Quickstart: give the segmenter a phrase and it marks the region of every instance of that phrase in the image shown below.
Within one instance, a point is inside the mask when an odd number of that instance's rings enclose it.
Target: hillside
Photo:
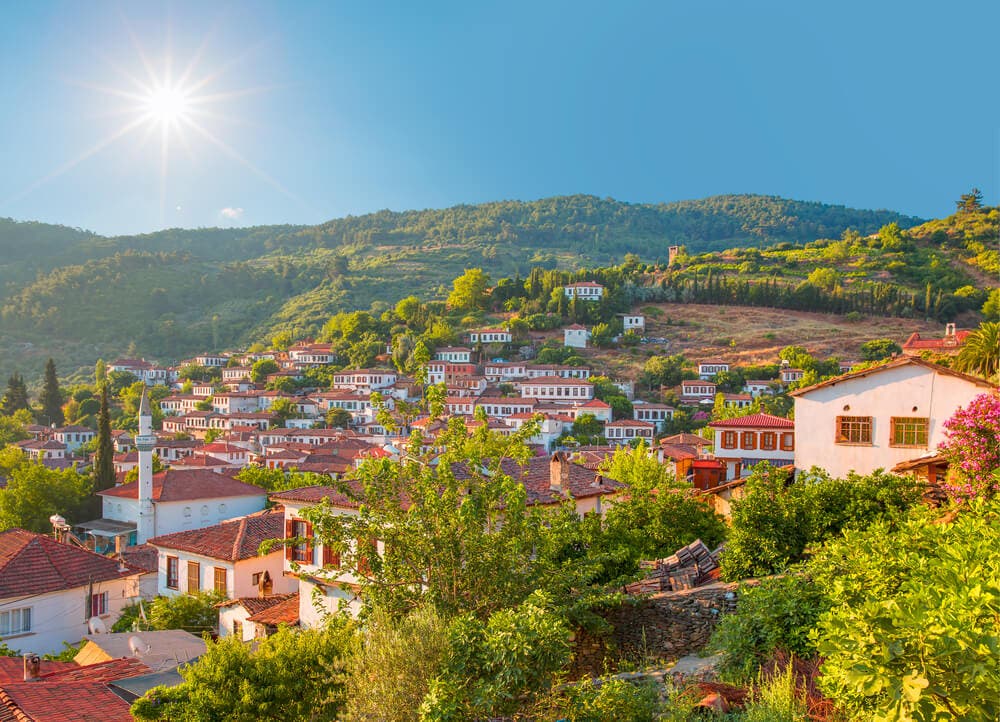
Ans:
[[[910,228],[919,220],[887,211],[870,211],[765,196],[737,195],[665,204],[631,204],[588,196],[568,196],[529,202],[508,201],[435,210],[378,213],[335,220],[315,227],[271,226],[241,229],[174,229],[146,235],[106,238],[77,229],[0,220],[0,297],[2,318],[0,376],[16,368],[33,378],[48,355],[54,355],[64,371],[119,353],[132,342],[139,353],[171,361],[198,350],[242,343],[283,327],[299,334],[313,333],[332,312],[396,300],[411,293],[432,298],[467,266],[487,267],[494,278],[528,273],[533,266],[576,269],[618,262],[629,252],[651,261],[665,261],[669,245],[685,245],[690,253],[779,243],[800,244],[820,238],[839,238],[848,227],[866,235],[891,222]]]

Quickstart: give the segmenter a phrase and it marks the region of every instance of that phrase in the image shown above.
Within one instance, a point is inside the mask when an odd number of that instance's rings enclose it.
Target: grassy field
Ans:
[[[779,309],[688,304],[653,304],[640,309],[646,314],[647,336],[667,339],[667,344],[645,344],[635,348],[608,350],[588,349],[585,353],[616,376],[635,378],[649,355],[681,353],[693,361],[718,359],[741,365],[775,362],[779,351],[788,345],[802,345],[817,357],[836,356],[846,360],[860,360],[860,344],[874,338],[892,338],[901,344],[914,331],[933,337],[944,334],[940,323],[919,320],[887,318],[866,318],[855,323],[837,315],[783,310]]]

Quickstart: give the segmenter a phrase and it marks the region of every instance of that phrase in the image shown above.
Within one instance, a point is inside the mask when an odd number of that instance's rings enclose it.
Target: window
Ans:
[[[214,590],[219,593],[225,596],[228,592],[228,576],[227,569],[222,567],[214,567]]]
[[[179,588],[178,584],[179,580],[179,559],[175,556],[166,556],[166,587],[175,590]]]
[[[108,592],[94,594],[88,595],[87,605],[89,609],[89,616],[93,617],[98,616],[102,616],[108,613]]]
[[[200,563],[191,561],[187,561],[187,589],[188,593],[195,593],[199,592],[201,588],[200,579]]]
[[[760,445],[762,450],[775,450],[777,447],[777,434],[774,432],[762,432],[760,436]]]
[[[311,545],[308,541],[294,546],[290,546],[286,548],[286,557],[290,560],[301,563],[312,563],[312,549]],[[310,539],[312,531],[309,523],[303,520],[295,519],[287,522],[286,527],[287,537],[294,538]]]
[[[243,636],[243,626],[241,621],[235,620],[234,619],[232,627],[232,634],[239,639],[242,640]]]
[[[0,637],[26,633],[31,632],[31,607],[17,608],[0,612]]]
[[[869,416],[837,416],[837,425],[836,443],[849,444],[872,444],[872,432],[873,418]]]
[[[752,450],[757,448],[757,436],[756,432],[741,432],[741,448],[748,450]]]
[[[340,554],[336,552],[328,545],[324,543],[323,548],[323,567],[331,567],[338,568],[340,565]]]
[[[784,432],[781,436],[781,449],[787,451],[794,451],[794,432]]]
[[[733,431],[722,431],[721,446],[725,449],[736,449],[737,432]]]
[[[928,442],[929,419],[918,417],[891,417],[890,446],[905,447],[926,447]]]

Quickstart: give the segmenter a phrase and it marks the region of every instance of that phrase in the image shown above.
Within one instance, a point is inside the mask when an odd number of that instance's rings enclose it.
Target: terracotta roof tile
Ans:
[[[153,475],[153,500],[163,502],[213,498],[262,495],[266,493],[263,489],[239,481],[224,473],[218,473],[203,469],[169,469]],[[99,492],[100,496],[138,499],[138,482],[136,481]]]
[[[0,598],[33,594],[39,594],[85,586],[91,582],[107,581],[140,573],[138,569],[126,567],[124,572],[120,570],[118,561],[81,548],[60,543],[46,536],[16,528],[0,532]]]
[[[247,620],[252,622],[276,626],[280,624],[294,625],[299,623],[299,593],[292,593],[277,603],[251,615]]]
[[[282,538],[284,533],[284,509],[277,508],[203,528],[183,531],[159,536],[149,540],[149,544],[153,546],[184,551],[226,561],[236,561],[257,557],[259,547],[265,540]]]
[[[742,428],[751,427],[774,428],[783,428],[790,429],[794,428],[794,422],[786,418],[780,417],[765,413],[757,413],[749,415],[710,423],[709,426],[717,428],[724,428],[737,427]]]
[[[242,597],[224,601],[214,605],[220,609],[238,604],[251,614],[256,614],[268,609],[277,604],[293,596],[298,598],[298,593],[290,593],[288,594],[280,594],[264,597]]]

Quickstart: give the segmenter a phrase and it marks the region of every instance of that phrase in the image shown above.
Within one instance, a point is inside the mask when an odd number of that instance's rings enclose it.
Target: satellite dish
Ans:
[[[136,657],[141,657],[150,651],[151,647],[147,642],[137,635],[130,636],[128,641],[131,654]]]
[[[97,616],[92,616],[88,621],[89,632],[94,635],[101,634],[107,634],[108,630],[104,620]]]

